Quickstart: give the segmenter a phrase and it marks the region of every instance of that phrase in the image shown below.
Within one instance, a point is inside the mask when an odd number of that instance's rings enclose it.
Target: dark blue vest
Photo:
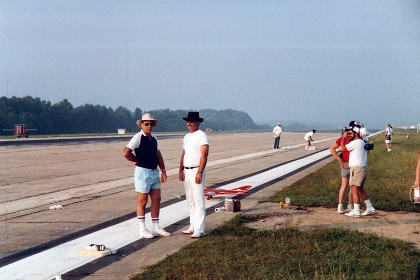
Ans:
[[[141,136],[140,146],[134,150],[138,161],[136,165],[137,166],[149,169],[156,169],[158,164],[157,149],[157,142],[156,138],[152,136],[151,138],[148,137],[144,135]]]

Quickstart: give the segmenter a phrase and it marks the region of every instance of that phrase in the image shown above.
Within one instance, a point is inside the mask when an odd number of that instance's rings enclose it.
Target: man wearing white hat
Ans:
[[[149,112],[142,115],[142,119],[137,121],[137,124],[142,130],[134,136],[124,149],[123,156],[132,163],[131,164],[136,166],[134,173],[135,189],[137,193],[137,206],[136,211],[140,229],[139,234],[140,238],[153,238],[156,236],[167,236],[171,235],[159,226],[159,218],[161,195],[161,182],[165,183],[167,178],[164,161],[160,151],[158,148],[158,143],[156,138],[152,133],[153,128],[158,124],[158,120],[153,117]],[[153,228],[151,232],[145,227],[145,210],[148,200],[149,194],[151,199],[151,215]],[[159,179],[158,165],[162,173]]]

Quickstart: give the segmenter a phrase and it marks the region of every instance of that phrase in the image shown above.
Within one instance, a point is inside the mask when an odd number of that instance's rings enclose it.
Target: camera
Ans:
[[[373,150],[374,148],[374,144],[372,143],[367,143],[364,145],[364,149],[367,150]]]

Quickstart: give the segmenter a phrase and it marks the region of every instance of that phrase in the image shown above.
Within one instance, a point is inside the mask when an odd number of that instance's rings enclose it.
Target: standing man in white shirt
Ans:
[[[389,153],[390,152],[392,151],[392,144],[393,130],[391,125],[389,124],[387,124],[386,129],[384,134],[386,146]]]
[[[361,138],[366,142],[368,141],[368,137],[370,133],[369,132],[364,125],[365,124],[361,124],[360,133]]]
[[[349,151],[350,153],[349,157],[350,177],[349,183],[351,188],[351,193],[353,200],[354,205],[353,210],[345,215],[351,217],[360,217],[360,198],[363,199],[366,204],[366,209],[361,215],[369,215],[375,213],[375,210],[370,201],[366,193],[363,188],[366,180],[367,174],[367,167],[366,169],[368,153],[364,148],[365,144],[359,133],[360,132],[360,128],[356,126],[352,126],[344,133],[341,142],[341,147],[342,151]],[[350,138],[351,142],[347,144],[344,143],[346,137]]]
[[[205,236],[205,223],[206,213],[204,195],[205,167],[206,167],[209,150],[209,147],[207,135],[201,130],[199,128],[200,123],[205,120],[199,116],[199,112],[189,112],[187,117],[183,118],[186,122],[188,128],[190,132],[184,136],[183,143],[183,148],[180,162],[179,173],[179,179],[184,182],[185,191],[190,213],[190,227],[182,232],[184,234],[189,234],[193,238],[200,238]]]
[[[279,149],[280,139],[282,131],[281,124],[279,123],[278,122],[277,126],[275,126],[273,130],[274,140],[275,138],[274,143],[274,149]]]

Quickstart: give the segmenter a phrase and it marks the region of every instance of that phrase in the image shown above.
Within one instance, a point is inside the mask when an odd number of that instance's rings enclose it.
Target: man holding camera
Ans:
[[[354,209],[344,215],[351,217],[360,217],[360,198],[363,199],[366,204],[366,209],[361,215],[366,216],[376,212],[363,188],[367,177],[367,167],[366,169],[368,152],[365,148],[365,143],[360,136],[360,126],[352,125],[343,135],[341,143],[341,148],[343,152],[348,151],[350,152],[349,158],[350,176],[350,180],[349,180]],[[345,138],[348,137],[352,141],[345,145]]]

